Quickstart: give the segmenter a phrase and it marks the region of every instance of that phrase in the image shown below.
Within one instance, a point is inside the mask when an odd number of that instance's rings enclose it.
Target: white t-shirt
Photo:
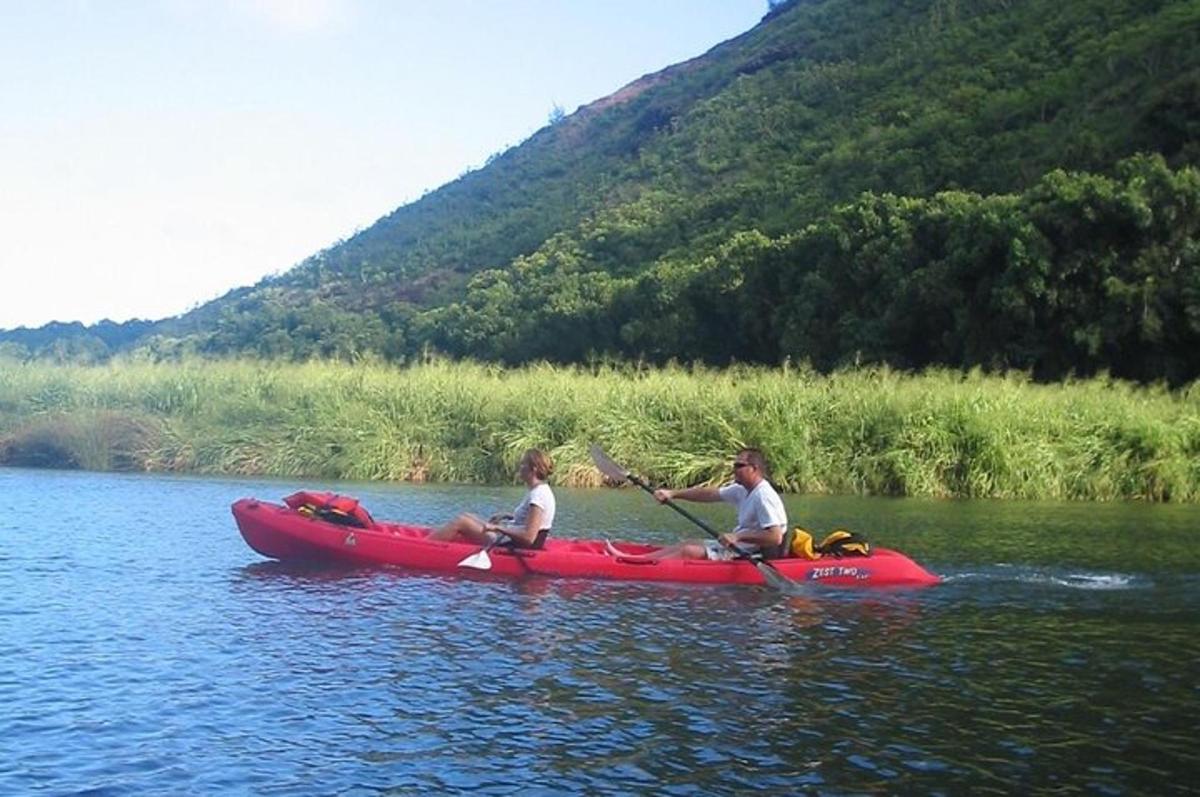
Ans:
[[[520,529],[525,527],[531,506],[537,506],[542,510],[541,525],[537,531],[552,529],[556,508],[556,502],[552,491],[548,484],[540,483],[529,490],[522,500],[514,510],[512,525]]]
[[[782,499],[767,480],[763,478],[753,491],[748,491],[741,484],[730,483],[718,488],[721,500],[737,505],[737,525],[733,532],[750,531],[756,532],[775,525],[786,531],[788,522]]]

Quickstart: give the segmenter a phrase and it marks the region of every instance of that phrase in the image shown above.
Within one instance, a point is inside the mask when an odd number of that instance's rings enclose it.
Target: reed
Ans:
[[[788,491],[916,496],[1097,500],[1132,499],[1191,502],[1200,500],[1200,390],[1137,386],[1101,377],[1041,386],[1021,374],[933,371],[912,375],[881,368],[847,370],[821,376],[806,368],[640,368],[632,365],[532,366],[508,370],[485,364],[436,361],[402,368],[374,362],[281,364],[246,361],[155,363],[129,361],[95,367],[0,363],[0,463],[73,467],[372,480],[423,480],[496,483],[509,481],[522,450],[538,445],[555,457],[559,484],[598,485],[601,478],[588,459],[587,444],[598,441],[616,459],[663,485],[714,483],[727,478],[729,457],[740,445],[760,445],[773,463],[773,480]]]

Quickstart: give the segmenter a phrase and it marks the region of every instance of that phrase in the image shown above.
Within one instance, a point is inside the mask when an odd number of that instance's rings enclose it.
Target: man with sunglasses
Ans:
[[[770,554],[782,544],[788,521],[782,500],[768,481],[765,457],[759,449],[747,448],[739,451],[733,461],[733,481],[720,487],[693,487],[680,490],[660,489],[654,492],[655,499],[663,503],[677,499],[698,502],[727,502],[737,506],[737,525],[733,531],[721,535],[721,541],[691,541],[667,547],[643,556],[629,556],[606,542],[609,555],[642,561],[649,561],[672,558],[694,559],[731,560],[738,556],[728,545],[734,545],[747,554],[763,552]]]

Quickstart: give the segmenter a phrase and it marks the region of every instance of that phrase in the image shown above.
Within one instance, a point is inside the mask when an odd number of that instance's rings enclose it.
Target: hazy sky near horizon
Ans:
[[[401,0],[0,0],[0,329],[65,321],[155,319],[178,314],[231,289],[286,269],[528,137],[546,123],[555,105],[569,113],[645,74],[695,56],[755,25],[767,11],[767,0],[478,0],[440,3]]]

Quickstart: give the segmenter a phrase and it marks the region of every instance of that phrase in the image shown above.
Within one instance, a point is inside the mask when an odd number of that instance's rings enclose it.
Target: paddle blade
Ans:
[[[458,562],[458,567],[465,567],[480,570],[490,570],[492,566],[492,562],[486,548],[484,548]]]
[[[768,586],[779,591],[784,594],[793,596],[809,594],[805,585],[789,578],[769,563],[759,560],[752,560]]]
[[[590,444],[589,449],[590,455],[597,467],[605,477],[615,482],[621,483],[629,480],[630,476],[628,472],[624,471],[619,465],[609,458],[601,448],[596,444]]]

